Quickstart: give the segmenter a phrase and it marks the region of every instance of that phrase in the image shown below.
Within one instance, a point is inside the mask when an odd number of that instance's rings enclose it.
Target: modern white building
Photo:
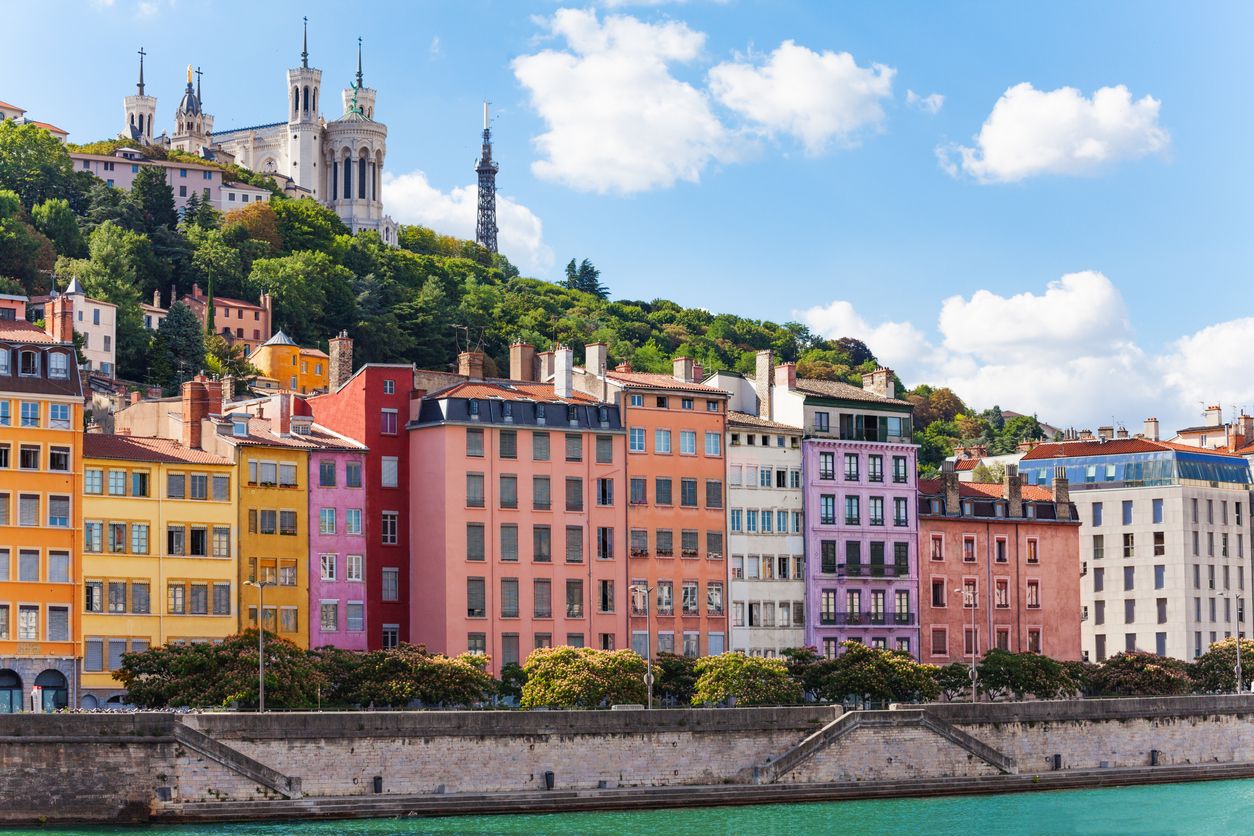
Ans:
[[[1250,531],[1250,469],[1242,456],[1139,437],[1110,437],[1104,432],[1096,438],[1038,445],[1022,457],[1019,470],[1028,484],[1048,485],[1058,467],[1065,471],[1081,523],[1082,593],[1082,647],[1086,658],[1096,663],[1123,651],[1135,649],[1188,660],[1205,653],[1212,643],[1234,634],[1238,619],[1247,620]]]

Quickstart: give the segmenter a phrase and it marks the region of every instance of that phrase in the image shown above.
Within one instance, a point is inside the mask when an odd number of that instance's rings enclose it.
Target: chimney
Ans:
[[[483,380],[484,356],[482,352],[468,352],[461,352],[458,357],[458,374],[471,380]]]
[[[1004,466],[1005,474],[1003,480],[1003,497],[1008,501],[1008,517],[1019,518],[1023,516],[1022,490],[1022,482],[1018,472],[1018,465],[1011,463]]]
[[[941,478],[945,496],[945,515],[954,516],[961,514],[960,489],[959,477],[954,462],[946,460],[941,463]]]
[[[1143,434],[1146,439],[1153,441],[1159,441],[1159,420],[1155,417],[1145,418]]]
[[[554,352],[554,376],[553,381],[554,391],[557,396],[563,398],[570,397],[572,392],[573,353],[571,348],[559,344]]]
[[[170,286],[170,303],[171,307],[178,298],[177,293],[176,285],[173,281]]]
[[[1209,405],[1204,412],[1204,425],[1210,427],[1217,427],[1222,425],[1222,407],[1219,405]]]
[[[1234,452],[1242,448],[1254,440],[1254,418],[1242,412],[1233,423],[1231,434],[1230,451]]]
[[[140,403],[142,399],[142,393],[137,390],[130,392],[129,401],[130,405],[134,405]]]
[[[63,294],[48,301],[45,310],[45,332],[59,343],[68,344],[73,344],[73,301],[70,296]]]
[[[1061,520],[1072,520],[1068,480],[1065,467],[1061,466],[1055,466],[1052,486],[1053,492],[1053,500],[1056,506],[1057,518]]]
[[[895,384],[892,370],[881,366],[871,372],[862,374],[863,390],[886,398],[896,398]]]
[[[192,290],[192,294],[191,294],[194,299],[202,297],[201,291],[199,287],[198,283],[193,283]]]
[[[1129,437],[1129,434],[1126,428],[1119,426],[1115,431],[1115,438],[1121,439],[1125,439]]]
[[[796,364],[791,362],[779,364],[775,369],[773,384],[781,388],[786,391],[793,390],[796,386]]]
[[[773,410],[772,393],[774,376],[773,359],[773,352],[768,349],[757,352],[755,359],[755,368],[754,389],[758,404],[757,413],[759,417],[768,420],[773,420]]]
[[[269,400],[272,407],[268,414],[272,433],[284,438],[291,434],[292,397],[291,393],[279,393],[271,396]]]
[[[520,340],[510,344],[509,365],[509,376],[511,380],[522,381],[536,381],[536,354],[534,346]]]
[[[337,392],[353,374],[353,340],[348,336],[347,331],[343,330],[337,335],[329,340],[329,374],[328,391]]]
[[[693,367],[693,382],[698,383],[703,383],[705,376],[704,366],[698,362],[694,362]]]
[[[152,305],[156,308],[160,308],[160,302],[161,298],[159,289],[154,289],[153,294]]]
[[[194,379],[184,382],[181,387],[181,442],[184,447],[191,449],[201,449],[202,422],[209,414],[208,399],[203,376],[198,376]]]
[[[585,366],[587,377],[593,378],[587,381],[592,394],[603,402],[607,400],[607,387],[605,381],[605,377],[607,369],[608,347],[603,341],[585,345]]]
[[[537,355],[539,368],[539,382],[547,382],[554,376],[554,351],[550,350],[541,352]]]
[[[632,365],[628,360],[617,365],[614,370],[621,373],[631,373],[633,369]]]
[[[208,380],[206,379],[203,384],[205,388],[206,396],[206,406],[207,414],[222,414],[223,395],[222,397],[223,386],[221,380]]]
[[[1098,438],[1104,440],[1108,440],[1113,438],[1113,426],[1106,425],[1108,426],[1099,426],[1097,430]]]
[[[687,383],[693,382],[693,368],[694,362],[692,358],[680,356],[673,359],[673,378],[677,381]]]
[[[1078,439],[1082,441],[1091,441],[1094,439],[1094,435],[1092,431],[1088,429],[1084,429],[1079,431]]]

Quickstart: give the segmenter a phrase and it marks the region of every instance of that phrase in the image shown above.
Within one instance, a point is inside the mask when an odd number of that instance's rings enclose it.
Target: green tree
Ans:
[[[285,252],[291,253],[308,250],[322,252],[329,252],[336,236],[348,234],[349,230],[335,212],[311,199],[303,197],[299,199],[276,200],[271,203],[276,217],[279,237],[283,243]]]
[[[404,707],[416,702],[426,706],[458,707],[476,705],[486,700],[495,690],[495,683],[485,670],[487,659],[481,655],[465,654],[453,658],[429,653],[421,646],[403,644],[397,647],[365,654],[355,675],[356,687],[348,694],[350,703],[362,706]]]
[[[1000,463],[994,463],[990,465],[981,463],[972,472],[972,481],[976,483],[989,484],[1000,484],[1004,482],[1005,472],[1004,466]]]
[[[32,123],[17,124],[11,120],[0,120],[0,190],[11,190],[17,194],[23,206],[28,208],[52,198],[65,197],[72,189],[73,168],[66,147],[47,130]]]
[[[250,381],[259,376],[260,372],[247,359],[245,346],[241,343],[228,342],[221,333],[203,334],[205,350],[204,363],[205,370],[216,377],[233,379],[235,390],[232,395],[242,394]]]
[[[660,653],[654,661],[655,681],[655,694],[660,698],[676,705],[687,705],[691,703],[697,678],[695,658],[668,653]]]
[[[1235,637],[1229,637],[1212,644],[1206,653],[1196,659],[1192,667],[1191,674],[1198,690],[1208,693],[1228,693],[1236,690],[1237,641]],[[1247,684],[1252,677],[1246,672],[1254,669],[1254,641],[1244,638],[1241,642],[1241,661],[1243,669],[1242,679]]]
[[[126,230],[110,222],[105,222],[92,233],[89,244],[89,256],[78,275],[88,296],[115,304],[116,308],[116,352],[119,376],[130,379],[140,379],[147,368],[150,334],[143,324],[138,287],[142,285],[141,276],[152,269],[153,258],[150,243],[144,235]]]
[[[643,659],[630,650],[605,651],[592,648],[556,647],[535,650],[526,659],[523,666],[527,679],[522,689],[521,706],[525,708],[549,707],[558,708],[594,708],[617,703],[644,704],[647,696],[644,680],[645,664]]]
[[[55,257],[55,251],[51,241],[26,222],[19,196],[14,191],[0,190],[0,275],[19,277],[28,293],[40,292],[48,287],[48,281],[42,274],[51,270]],[[0,121],[0,126],[9,123]]]
[[[1040,699],[1054,699],[1073,692],[1075,687],[1067,671],[1061,663],[1039,654],[1029,653],[1015,653],[995,648],[987,653],[977,666],[979,688],[995,700],[1010,695],[1016,700],[1021,700],[1030,695]]]
[[[347,327],[355,321],[355,300],[352,288],[353,277],[350,271],[334,262],[327,254],[319,252],[298,252],[287,256],[257,260],[253,265],[250,280],[260,291],[269,292],[274,298],[274,324],[285,331],[293,340],[302,345],[314,345],[327,336]]]
[[[697,661],[695,668],[697,678],[691,699],[692,705],[705,705],[722,703],[734,699],[737,706],[779,705],[797,703],[801,697],[801,686],[789,676],[787,663],[781,658],[750,657],[740,653],[725,653],[721,655],[703,657]]]
[[[78,258],[86,254],[86,245],[76,217],[65,198],[51,198],[33,206],[31,215],[34,227],[52,242],[58,254]]]
[[[206,343],[203,328],[194,312],[181,302],[175,302],[169,309],[167,314],[160,324],[153,342],[152,359],[148,380],[162,386],[167,395],[175,394],[184,382],[206,368]],[[220,341],[221,336],[213,335]]]
[[[130,198],[139,211],[145,231],[150,233],[159,227],[174,228],[178,219],[174,199],[173,188],[169,185],[165,168],[153,165],[142,166],[134,179],[130,193]]]
[[[853,697],[864,705],[869,702],[918,701],[934,699],[939,693],[934,666],[919,664],[906,653],[869,647],[859,642],[846,641],[842,643],[843,652],[826,665],[816,685],[816,691],[821,698],[834,702]]]
[[[565,286],[570,289],[582,291],[602,299],[608,298],[609,290],[600,280],[600,271],[586,258],[577,264],[574,258],[566,266],[565,271],[566,279]]]
[[[1193,689],[1189,663],[1140,651],[1128,651],[1111,657],[1100,664],[1091,677],[1091,686],[1096,694],[1107,696],[1163,696],[1187,694]]]
[[[970,666],[959,662],[953,662],[936,669],[935,678],[939,692],[948,701],[953,701],[963,694],[969,695],[971,687]]]

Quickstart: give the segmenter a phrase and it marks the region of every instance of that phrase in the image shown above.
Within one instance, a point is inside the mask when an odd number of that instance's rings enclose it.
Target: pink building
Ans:
[[[310,647],[332,646],[352,650],[367,650],[369,637],[367,584],[373,570],[367,564],[365,516],[366,496],[363,477],[367,451],[365,446],[314,424],[308,436],[320,446],[309,455],[310,549]],[[303,432],[302,423],[312,423],[312,417],[292,416],[293,432]]]
[[[408,425],[410,448],[410,520],[416,535],[411,541],[410,622],[413,642],[450,655],[468,651],[489,654],[493,673],[509,662],[521,662],[535,648],[562,645],[613,648],[625,646],[627,594],[623,546],[627,505],[624,490],[625,438],[618,410],[588,395],[533,381],[482,379],[482,354],[468,353],[459,358],[460,381],[425,395]]]
[[[120,148],[112,154],[106,155],[71,152],[70,156],[75,170],[89,172],[113,187],[126,191],[130,190],[141,168],[155,166],[164,169],[167,181],[173,190],[175,208],[181,211],[193,194],[220,211],[227,211],[242,207],[250,202],[267,202],[272,194],[266,189],[225,180],[223,168],[188,162],[150,159],[134,148]]]

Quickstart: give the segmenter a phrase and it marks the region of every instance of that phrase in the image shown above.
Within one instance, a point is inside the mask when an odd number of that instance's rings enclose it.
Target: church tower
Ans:
[[[488,102],[483,103],[483,127],[481,156],[476,167],[478,178],[478,205],[476,235],[476,242],[493,253],[498,252],[497,239],[496,200],[495,178],[500,166],[492,160],[491,134]]]
[[[304,18],[304,31],[301,56],[301,66],[287,71],[287,95],[289,111],[288,128],[288,169],[276,172],[291,177],[300,187],[311,190],[314,198],[321,201],[324,197],[324,189],[319,181],[323,175],[319,170],[321,119],[319,113],[321,70],[309,67],[307,40],[307,18]]]
[[[152,144],[157,98],[146,95],[145,88],[143,60],[146,54],[142,47],[138,53],[140,57],[138,82],[136,94],[124,97],[125,128],[121,135],[139,144]]]
[[[212,117],[207,115],[203,109],[200,91],[200,71],[196,70],[197,80],[194,88],[192,81],[193,70],[190,64],[187,69],[187,86],[175,115],[175,132],[171,138],[171,147],[199,155],[209,144],[209,134],[212,129]]]

